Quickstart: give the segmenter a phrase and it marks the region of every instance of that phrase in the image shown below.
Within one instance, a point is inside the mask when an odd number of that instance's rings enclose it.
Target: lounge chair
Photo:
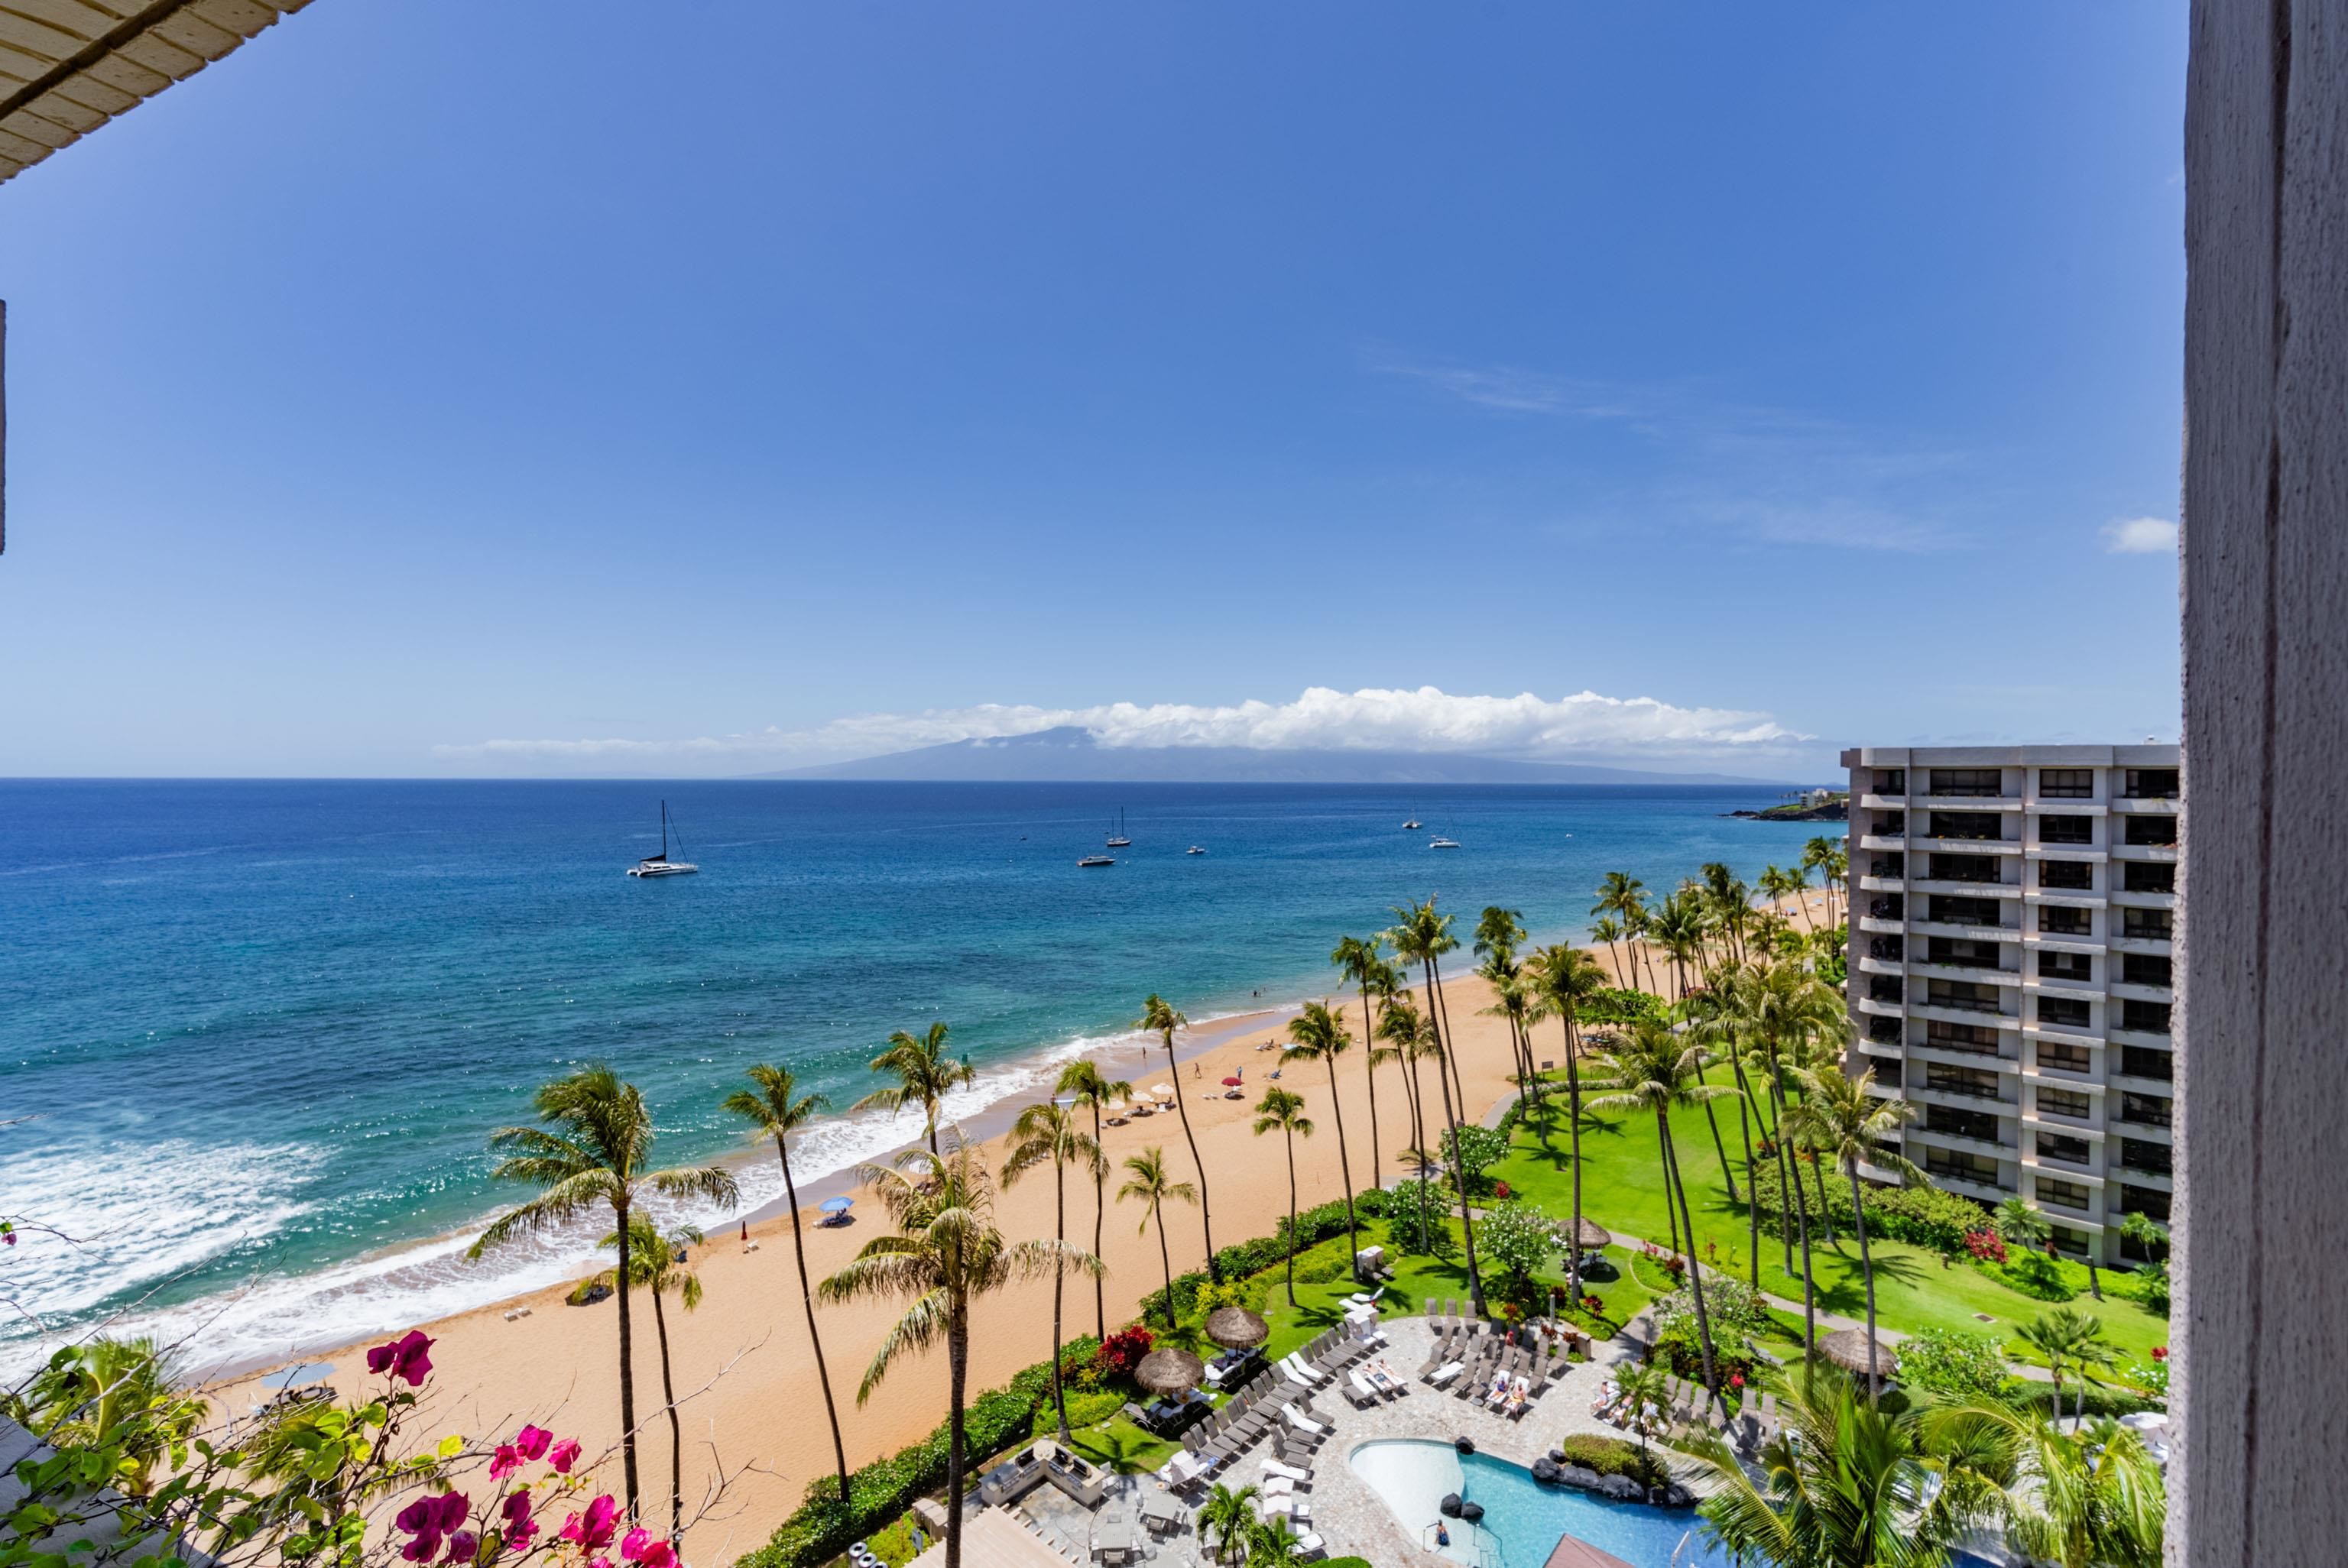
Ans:
[[[1266,1460],[1263,1464],[1263,1469],[1267,1476],[1287,1480],[1296,1484],[1309,1484],[1313,1478],[1311,1470],[1288,1464],[1276,1460]]]

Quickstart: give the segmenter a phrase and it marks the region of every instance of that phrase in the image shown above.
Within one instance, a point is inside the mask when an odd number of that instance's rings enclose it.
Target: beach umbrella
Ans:
[[[297,1385],[314,1383],[332,1374],[335,1368],[332,1363],[314,1362],[300,1364],[283,1368],[263,1378],[263,1386],[274,1391],[283,1391]]]
[[[1864,1328],[1851,1327],[1821,1337],[1818,1342],[1820,1353],[1838,1365],[1862,1375],[1867,1373],[1869,1366],[1869,1341]],[[1890,1346],[1879,1341],[1876,1348],[1877,1371],[1879,1376],[1887,1378],[1896,1375],[1898,1365],[1896,1353]]]
[[[855,1199],[841,1194],[826,1200],[819,1206],[822,1212],[829,1214],[843,1214],[853,1205]]]
[[[1214,1311],[1206,1319],[1204,1327],[1208,1337],[1218,1344],[1230,1348],[1240,1348],[1261,1344],[1269,1337],[1269,1325],[1263,1317],[1241,1307],[1230,1306]]]
[[[1581,1221],[1577,1234],[1580,1245],[1585,1249],[1601,1249],[1612,1244],[1613,1239],[1610,1232],[1584,1215]]]
[[[1243,1079],[1235,1075],[1223,1078],[1221,1081],[1226,1087],[1239,1087],[1243,1085]]]
[[[1203,1380],[1205,1365],[1200,1358],[1187,1351],[1170,1348],[1152,1351],[1138,1364],[1134,1376],[1139,1385],[1149,1392],[1164,1395],[1179,1395],[1196,1388]]]
[[[1162,1083],[1154,1087],[1149,1092],[1156,1097],[1161,1099],[1174,1099],[1175,1091],[1170,1084]]]

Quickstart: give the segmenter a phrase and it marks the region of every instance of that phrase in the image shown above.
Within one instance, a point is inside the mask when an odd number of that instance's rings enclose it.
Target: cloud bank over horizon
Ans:
[[[1623,758],[1711,760],[1726,755],[1779,754],[1817,739],[1759,712],[1673,705],[1651,697],[1614,698],[1586,691],[1560,698],[1455,694],[1424,685],[1415,690],[1308,688],[1294,700],[1216,705],[1120,702],[1076,709],[1007,703],[843,717],[806,731],[772,726],[726,735],[673,739],[594,738],[495,739],[432,748],[441,764],[566,770],[685,764],[704,768],[789,767],[853,760],[954,742],[996,740],[1061,727],[1085,730],[1104,748],[1229,747],[1264,751],[1384,751],[1478,755],[1553,762]]]

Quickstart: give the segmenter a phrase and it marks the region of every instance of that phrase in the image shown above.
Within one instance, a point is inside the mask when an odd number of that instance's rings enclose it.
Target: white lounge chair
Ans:
[[[1282,1413],[1285,1419],[1298,1430],[1317,1436],[1325,1434],[1328,1430],[1324,1424],[1313,1419],[1302,1412],[1297,1405],[1291,1403],[1283,1407]]]
[[[1283,1479],[1298,1484],[1309,1483],[1312,1479],[1312,1471],[1286,1464],[1275,1460],[1268,1460],[1263,1462],[1263,1470],[1267,1476]]]

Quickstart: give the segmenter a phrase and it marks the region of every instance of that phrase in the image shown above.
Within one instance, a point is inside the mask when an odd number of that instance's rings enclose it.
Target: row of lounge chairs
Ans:
[[[1727,1439],[1734,1446],[1751,1452],[1779,1433],[1783,1424],[1775,1395],[1756,1390],[1747,1395],[1742,1410],[1733,1409],[1725,1397],[1715,1402],[1715,1396],[1701,1385],[1673,1376],[1666,1380],[1672,1407],[1666,1411],[1651,1404],[1645,1409],[1646,1424],[1650,1432],[1685,1428]],[[1636,1413],[1611,1378],[1602,1384],[1591,1409],[1592,1416],[1626,1430],[1634,1424]]]
[[[1184,1435],[1182,1451],[1159,1471],[1159,1478],[1179,1490],[1202,1481],[1269,1434],[1279,1434],[1287,1447],[1317,1446],[1327,1428],[1311,1413],[1311,1396],[1344,1376],[1344,1369],[1373,1348],[1366,1341],[1332,1328],[1259,1374],[1219,1411]]]

